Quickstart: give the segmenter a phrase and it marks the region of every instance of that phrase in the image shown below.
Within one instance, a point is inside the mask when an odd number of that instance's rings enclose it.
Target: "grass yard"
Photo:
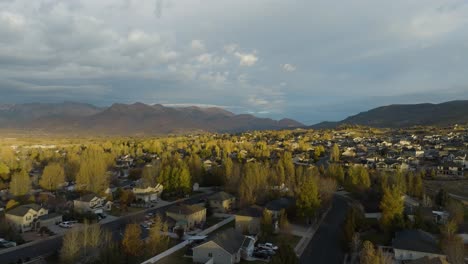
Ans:
[[[146,210],[146,208],[128,207],[126,211],[122,211],[118,208],[114,207],[113,206],[109,214],[117,217],[124,216],[132,213],[135,212]]]
[[[457,195],[461,196],[468,197],[468,180],[455,180],[451,181],[435,180],[425,180],[424,182],[424,186],[429,195],[434,195],[442,188],[448,192]]]
[[[172,254],[164,258],[157,262],[159,264],[176,264],[174,263],[181,264],[186,264],[193,263],[192,258],[183,257],[186,250],[186,248],[184,248],[180,250],[175,252]]]

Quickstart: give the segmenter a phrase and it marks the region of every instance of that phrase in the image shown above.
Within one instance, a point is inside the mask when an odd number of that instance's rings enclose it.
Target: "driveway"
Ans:
[[[347,198],[340,195],[334,195],[333,206],[314,235],[312,239],[304,251],[300,259],[300,263],[307,264],[311,263],[316,264],[339,264],[343,263],[344,253],[341,247],[341,241],[342,231],[341,226],[345,219],[347,210],[348,210],[349,206]]]

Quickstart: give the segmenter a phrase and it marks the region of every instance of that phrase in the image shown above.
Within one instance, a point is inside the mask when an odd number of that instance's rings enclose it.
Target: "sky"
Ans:
[[[276,119],[290,117],[307,124],[338,120],[381,105],[407,103],[438,103],[451,100],[468,99],[468,0],[394,0],[390,1],[358,0],[335,1],[331,0],[70,0],[0,0],[0,103],[53,102],[74,101],[106,106],[116,102],[123,103],[143,102],[149,104],[219,106],[236,113],[248,113]]]

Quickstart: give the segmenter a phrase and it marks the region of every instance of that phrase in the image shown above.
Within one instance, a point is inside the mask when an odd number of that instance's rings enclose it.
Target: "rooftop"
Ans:
[[[392,242],[392,244],[395,249],[399,249],[430,253],[437,254],[441,254],[441,251],[439,247],[438,242],[435,237],[431,234],[427,232],[420,230],[402,230],[404,231],[396,232],[395,237]]]

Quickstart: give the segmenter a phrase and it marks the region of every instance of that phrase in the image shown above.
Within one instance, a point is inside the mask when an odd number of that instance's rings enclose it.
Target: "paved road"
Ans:
[[[341,227],[346,215],[346,212],[349,206],[345,197],[339,195],[335,195],[332,207],[328,214],[323,221],[319,228],[310,242],[307,246],[300,259],[300,263],[305,264],[339,264],[343,263],[344,255],[340,242],[342,233]]]
[[[11,251],[3,252],[0,251],[0,263],[3,264],[15,263],[20,259],[33,259],[38,257],[52,254],[60,250],[62,242],[62,236],[55,236],[39,243],[32,243],[31,245],[25,244],[24,246]],[[147,213],[156,213],[163,214],[168,208],[175,204],[172,204],[158,208],[150,209],[133,215],[121,217],[111,222],[102,225],[102,227],[112,231],[115,238],[119,238],[121,233],[124,231],[126,224],[136,222],[141,222]],[[179,202],[193,203],[205,198],[213,193],[206,193],[208,194],[199,195],[184,201]]]

